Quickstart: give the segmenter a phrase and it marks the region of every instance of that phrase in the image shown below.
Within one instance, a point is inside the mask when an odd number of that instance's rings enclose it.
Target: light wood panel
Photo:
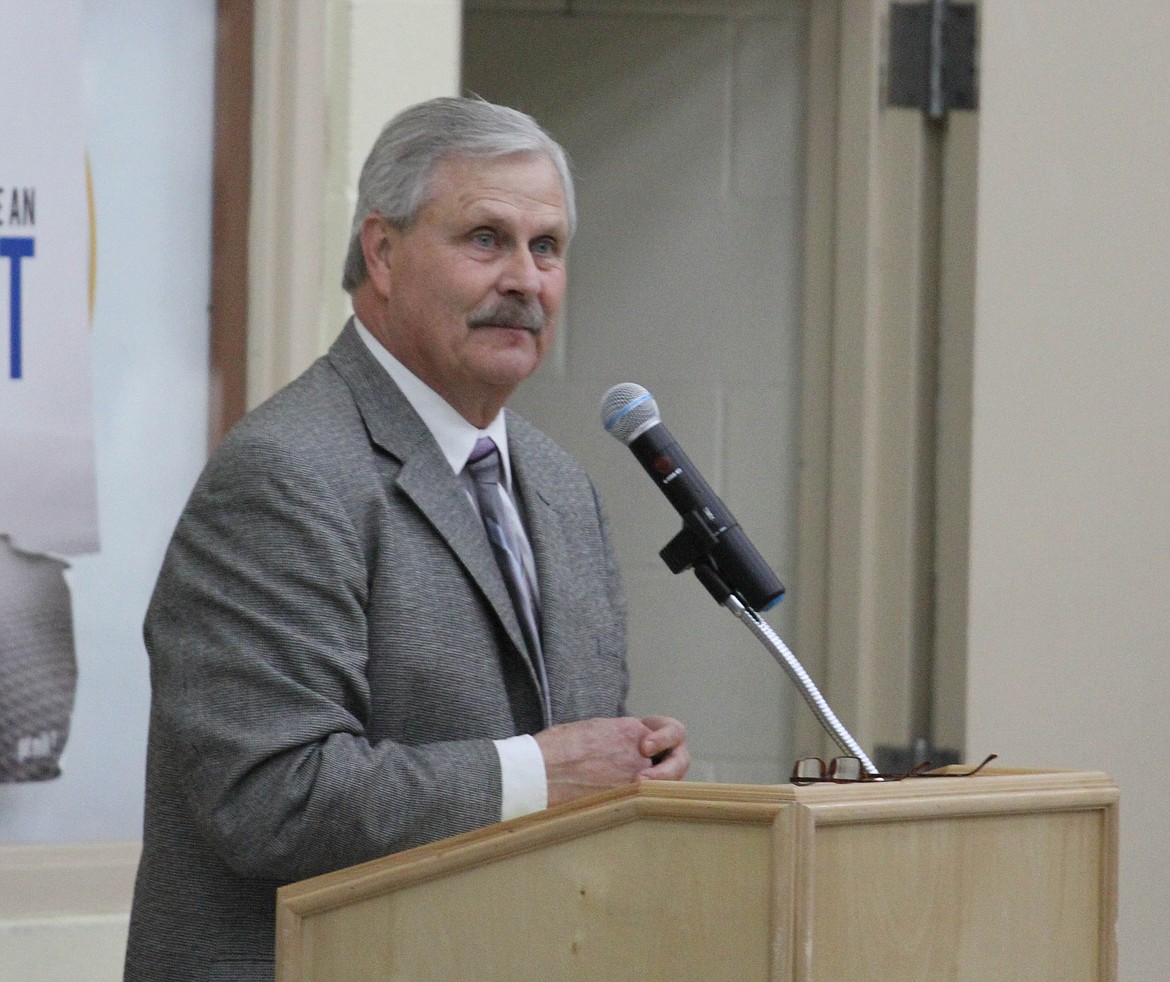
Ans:
[[[985,776],[810,787],[651,783],[605,795],[284,888],[278,902],[278,978],[284,982],[475,978],[479,980],[741,980],[1006,979],[1115,979],[1117,790],[1104,775],[1089,773],[1043,774],[1001,771]]]

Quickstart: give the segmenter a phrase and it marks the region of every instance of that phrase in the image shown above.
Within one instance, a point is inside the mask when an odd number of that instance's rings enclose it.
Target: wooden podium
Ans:
[[[277,982],[561,982],[816,980],[833,982],[1113,980],[1116,973],[1118,791],[1103,774],[986,771],[972,777],[920,778],[858,785],[756,786],[654,782],[601,795],[280,889],[277,916]]]

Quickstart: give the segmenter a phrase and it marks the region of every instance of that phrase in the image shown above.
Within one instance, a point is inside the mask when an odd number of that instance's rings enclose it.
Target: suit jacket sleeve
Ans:
[[[372,698],[369,675],[370,550],[330,484],[285,451],[269,453],[255,444],[228,449],[209,466],[176,532],[147,617],[146,634],[152,662],[154,752],[169,761],[202,834],[228,865],[241,874],[285,881],[315,874],[496,821],[499,815],[499,762],[490,738],[511,733],[482,733],[469,738],[428,739],[445,731],[440,720],[418,745],[379,736],[371,730]],[[457,671],[434,684],[459,686]],[[437,705],[442,692],[426,696]]]

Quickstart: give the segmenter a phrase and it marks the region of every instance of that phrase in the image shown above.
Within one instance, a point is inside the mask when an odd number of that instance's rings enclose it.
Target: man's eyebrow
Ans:
[[[464,217],[464,224],[470,232],[481,228],[489,228],[511,237],[517,223],[508,215],[489,206],[475,206]],[[567,219],[562,216],[543,224],[535,226],[527,241],[549,237],[566,242],[570,237]]]

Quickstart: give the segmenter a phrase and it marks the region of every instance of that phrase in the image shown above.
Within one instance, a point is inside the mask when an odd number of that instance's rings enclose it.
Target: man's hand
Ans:
[[[690,762],[683,723],[668,717],[653,716],[644,718],[593,719],[557,725],[536,734],[535,738],[543,754],[548,782],[548,805],[563,803],[600,790],[627,785],[641,779],[679,780],[684,776]]]
[[[640,779],[667,780],[681,780],[689,770],[690,758],[686,742],[685,726],[679,720],[663,716],[643,717],[641,721],[650,731],[649,735],[643,738],[640,749],[653,765],[639,774]]]

